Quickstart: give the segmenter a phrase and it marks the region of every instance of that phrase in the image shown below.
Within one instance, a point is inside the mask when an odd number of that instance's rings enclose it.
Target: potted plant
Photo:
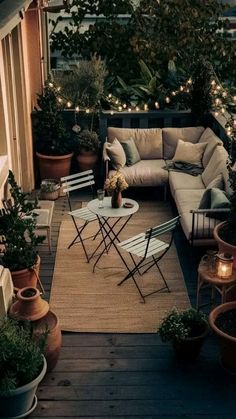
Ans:
[[[38,95],[36,113],[37,111],[37,117],[35,122],[34,131],[36,143],[36,154],[39,160],[39,164],[41,179],[50,178],[60,180],[61,177],[69,175],[72,156],[73,154],[73,141],[72,137],[69,133],[63,118],[63,107],[59,99],[60,99],[58,89],[49,78],[46,82],[42,93]]]
[[[163,319],[158,330],[158,332],[163,342],[170,341],[178,358],[189,360],[195,360],[199,354],[202,346],[202,344],[208,333],[209,328],[205,314],[192,308],[180,311],[174,308],[169,311]]]
[[[94,168],[98,159],[98,155],[101,145],[101,143],[96,132],[87,129],[83,129],[85,130],[80,131],[75,134],[74,147],[75,154],[79,165],[80,171],[90,170]]]
[[[224,368],[233,373],[236,373],[236,356],[235,358],[236,350],[236,301],[235,301],[222,304],[213,309],[210,313],[209,318],[209,323],[212,329],[218,338],[220,348],[221,358],[221,362]]]
[[[43,180],[42,180],[40,188],[40,197],[41,199],[50,200],[55,200],[59,197],[60,189],[60,182],[54,179],[45,179]]]
[[[46,238],[43,236],[38,236],[35,234],[36,222],[36,215],[33,210],[37,208],[37,199],[33,201],[28,201],[29,195],[23,193],[15,180],[13,173],[9,170],[8,182],[10,186],[11,199],[4,202],[5,209],[1,210],[0,221],[0,244],[3,246],[0,254],[0,263],[11,271],[14,286],[17,288],[22,288],[26,286],[36,286],[38,280],[40,259],[38,255],[38,246]]]
[[[3,320],[0,326],[0,416],[5,418],[10,417],[24,417],[32,412],[35,408],[37,404],[37,399],[35,395],[38,385],[45,375],[47,366],[43,351],[46,341],[47,333],[42,334],[41,338],[37,342],[33,337],[29,323],[23,325],[12,319],[7,318]]]

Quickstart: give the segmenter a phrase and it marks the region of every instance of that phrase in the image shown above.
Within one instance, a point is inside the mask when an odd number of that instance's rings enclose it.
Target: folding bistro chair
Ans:
[[[121,254],[121,257],[128,270],[128,273],[122,281],[117,284],[120,285],[131,277],[144,303],[146,297],[166,289],[169,293],[170,290],[162,271],[160,270],[159,262],[169,250],[172,244],[175,230],[179,222],[180,216],[178,216],[158,226],[149,229],[145,232],[137,235],[117,244],[117,246],[130,254],[134,267],[131,269]],[[149,271],[154,266],[156,266],[160,274],[164,284],[164,286],[147,294],[143,294],[139,286],[135,277],[136,274],[142,275]],[[170,232],[170,236],[168,241],[164,241],[157,239],[157,237]],[[136,263],[136,257],[141,259]],[[161,254],[156,257],[160,252]]]
[[[84,241],[91,238],[95,239],[100,231],[100,227],[97,232],[94,236],[82,238],[82,234],[86,227],[90,222],[97,221],[97,216],[93,213],[86,207],[81,208],[73,210],[70,195],[71,192],[90,186],[94,197],[93,189],[93,185],[95,184],[93,172],[91,169],[86,171],[64,177],[61,178],[61,182],[64,194],[66,193],[68,201],[70,211],[68,213],[72,218],[76,231],[76,236],[69,245],[68,249],[75,244],[81,243],[88,263],[90,259],[84,244]],[[77,218],[84,222],[80,225],[77,224]]]

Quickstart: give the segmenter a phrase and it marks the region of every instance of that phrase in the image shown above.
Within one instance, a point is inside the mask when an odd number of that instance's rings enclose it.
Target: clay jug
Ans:
[[[20,320],[28,320],[33,321],[37,320],[46,315],[49,310],[49,303],[41,298],[40,293],[38,289],[33,287],[24,287],[26,288],[19,289],[16,296],[17,300],[10,308],[9,313],[11,317],[14,317]]]

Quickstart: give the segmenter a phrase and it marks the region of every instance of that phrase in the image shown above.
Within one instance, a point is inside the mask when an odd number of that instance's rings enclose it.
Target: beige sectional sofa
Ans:
[[[226,163],[228,154],[221,141],[210,128],[199,127],[132,129],[109,127],[106,132],[108,140],[104,146],[104,159],[107,165],[107,175],[111,175],[115,169],[123,173],[129,185],[137,187],[150,186],[162,186],[166,189],[169,185],[171,194],[175,202],[178,212],[181,216],[181,224],[187,239],[193,244],[208,244],[212,239],[212,229],[219,221],[217,217],[220,210],[209,207],[199,209],[200,202],[213,188],[222,189],[229,195],[231,193],[228,181],[228,173]],[[187,148],[188,159],[195,161],[197,154],[201,155],[202,172],[195,176],[181,171],[166,170],[166,166],[177,157],[176,161],[181,160],[181,153],[185,153],[186,146]],[[135,154],[135,160],[130,162],[124,144],[128,142],[129,150]],[[193,147],[185,144],[187,143],[198,145]]]

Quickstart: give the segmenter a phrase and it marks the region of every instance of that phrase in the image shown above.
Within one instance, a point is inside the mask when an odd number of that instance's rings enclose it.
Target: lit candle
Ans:
[[[218,259],[218,266],[217,273],[220,278],[227,278],[231,276],[232,275],[233,261],[233,256],[229,254],[226,253],[222,253],[217,255]]]

